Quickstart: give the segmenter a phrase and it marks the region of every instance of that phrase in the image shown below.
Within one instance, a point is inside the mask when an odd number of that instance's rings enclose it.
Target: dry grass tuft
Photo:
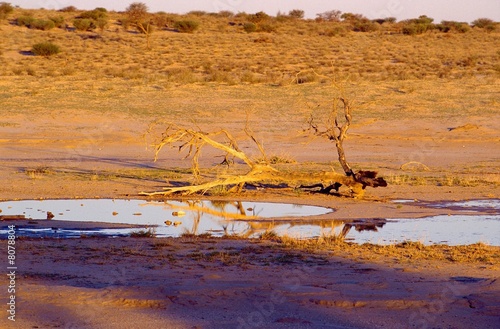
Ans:
[[[377,256],[394,259],[401,261],[410,261],[416,259],[444,261],[462,263],[481,263],[491,265],[500,265],[500,247],[492,246],[480,243],[462,246],[434,245],[427,246],[419,242],[414,242],[410,241],[391,245],[358,244],[345,242],[341,236],[332,236],[328,237],[321,237],[317,239],[310,239],[304,240],[287,237],[282,237],[280,242],[284,247],[296,250],[303,250],[309,252],[330,251],[336,254],[343,254],[368,259],[372,259]]]

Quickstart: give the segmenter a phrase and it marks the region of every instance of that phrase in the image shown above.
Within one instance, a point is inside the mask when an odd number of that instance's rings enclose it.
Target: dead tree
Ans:
[[[367,186],[374,187],[384,187],[388,185],[382,177],[377,177],[377,172],[373,171],[365,171],[361,170],[356,172],[351,168],[346,159],[343,143],[347,136],[347,132],[352,122],[351,107],[351,101],[343,97],[338,97],[333,100],[332,107],[325,125],[322,127],[316,123],[312,114],[308,122],[308,130],[312,130],[314,135],[326,138],[335,143],[336,148],[338,155],[338,160],[347,177],[351,177],[357,182],[362,184],[364,190]],[[340,182],[334,184],[323,188],[322,191],[328,193],[333,189],[338,190]],[[342,109],[343,114],[339,114],[339,109]]]

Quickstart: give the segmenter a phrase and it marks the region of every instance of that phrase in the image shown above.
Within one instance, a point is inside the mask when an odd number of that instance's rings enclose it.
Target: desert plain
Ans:
[[[310,135],[307,122],[311,115],[325,123],[334,97],[347,97],[353,101],[353,121],[344,144],[347,160],[355,170],[373,170],[386,179],[388,187],[367,188],[363,199],[353,199],[345,189],[334,195],[317,194],[292,186],[276,186],[271,181],[235,195],[222,188],[190,199],[271,201],[330,207],[335,211],[312,219],[349,221],[379,218],[413,218],[461,213],[455,209],[437,209],[414,204],[396,204],[394,200],[434,202],[499,198],[500,110],[500,32],[473,28],[465,33],[432,31],[417,35],[403,35],[395,25],[368,32],[340,31],[333,23],[302,20],[271,20],[272,30],[248,33],[243,29],[244,17],[219,17],[198,13],[186,16],[201,23],[195,33],[179,33],[171,29],[160,29],[151,34],[149,48],[143,35],[119,25],[120,13],[109,13],[110,21],[103,30],[83,31],[57,28],[45,31],[18,26],[12,21],[21,14],[42,18],[62,14],[68,23],[81,12],[17,9],[0,23],[0,201],[47,199],[148,199],[139,193],[158,190],[178,182],[192,183],[191,162],[175,149],[163,149],[154,162],[154,145],[164,128],[172,124],[206,131],[229,130],[245,154],[256,159],[263,156],[244,130],[247,125],[279,170],[311,173],[332,170],[342,173],[333,142]],[[277,236],[266,230],[259,238],[195,236],[187,234],[178,238],[133,237],[103,238],[88,236],[76,239],[16,237],[15,322],[8,319],[8,275],[2,275],[1,285],[4,310],[0,323],[4,328],[497,328],[500,323],[500,247],[483,242],[466,246],[424,245],[416,241],[389,246],[361,245],[333,237],[304,240]],[[233,166],[220,166],[224,153],[206,147],[199,160],[202,181],[245,171],[245,164],[236,161]],[[61,53],[48,57],[32,55],[32,44],[48,40],[60,46]],[[41,220],[31,226],[62,227],[76,223]],[[26,225],[26,221],[2,221],[2,227]],[[3,238],[2,246],[6,274],[8,240]],[[187,17],[171,15],[173,21]]]

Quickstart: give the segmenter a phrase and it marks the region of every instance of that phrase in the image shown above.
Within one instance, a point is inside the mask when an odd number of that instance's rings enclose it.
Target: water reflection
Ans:
[[[280,237],[285,235],[303,239],[324,236],[335,236],[358,243],[390,244],[408,241],[420,241],[425,244],[437,244],[462,245],[480,242],[500,246],[500,216],[498,212],[487,215],[465,215],[437,216],[413,219],[375,219],[346,222],[339,220],[322,220],[303,217],[328,213],[331,209],[320,207],[272,203],[197,200],[193,201],[167,201],[163,202],[136,200],[51,200],[47,201],[26,201],[0,202],[1,216],[23,215],[27,218],[44,219],[49,212],[54,214],[54,221],[65,220],[96,222],[95,227],[99,226],[98,222],[131,224],[152,227],[156,237],[178,237],[184,234],[222,236],[235,235],[245,238],[255,238],[266,232],[273,232]],[[101,235],[114,236],[129,235],[133,232],[137,232],[139,228],[115,229],[68,230],[56,229],[40,229],[35,225],[18,225],[18,234],[36,236],[77,237],[83,235]],[[498,209],[498,202],[484,202],[477,200],[473,202],[450,203],[451,208],[459,206],[468,209]],[[0,233],[0,237],[6,238],[8,221],[4,221]],[[269,220],[273,217],[281,217],[275,220]]]
[[[179,236],[186,233],[195,234],[210,233],[216,235],[244,234],[246,236],[251,236],[261,230],[255,229],[259,225],[269,225],[267,224],[256,224],[252,222],[268,218],[295,218],[300,217],[321,215],[334,211],[329,208],[278,203],[197,200],[187,201],[154,201],[132,200],[89,199],[91,200],[32,200],[0,202],[0,207],[3,216],[22,215],[27,218],[40,219],[46,219],[49,213],[55,214],[53,220],[62,220],[135,225],[154,226],[159,236]],[[278,225],[273,223],[276,227],[289,225],[290,224]]]

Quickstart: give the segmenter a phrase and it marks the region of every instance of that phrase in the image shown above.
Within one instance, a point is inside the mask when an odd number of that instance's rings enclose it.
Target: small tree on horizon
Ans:
[[[303,19],[305,15],[305,14],[304,10],[295,9],[290,11],[289,11],[288,15],[293,18],[299,19]]]
[[[330,21],[336,22],[340,22],[342,13],[340,10],[332,10],[317,14],[317,20]]]
[[[478,18],[471,23],[473,27],[481,28],[487,30],[487,31],[491,31],[495,30],[496,26],[494,25],[496,25],[494,21],[488,18]]]

